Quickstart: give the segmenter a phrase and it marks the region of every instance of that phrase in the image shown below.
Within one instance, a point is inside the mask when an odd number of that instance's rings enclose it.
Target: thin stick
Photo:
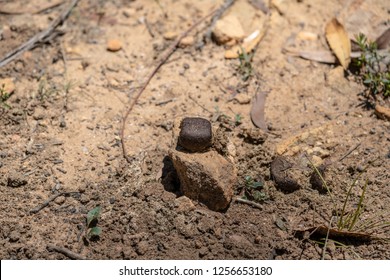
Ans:
[[[35,214],[39,212],[41,210],[47,206],[54,200],[58,197],[64,195],[69,195],[78,193],[80,192],[61,192],[63,193],[59,193],[52,196],[41,204],[41,205],[38,206],[29,211],[30,214]]]
[[[213,112],[212,112],[206,108],[206,107],[201,104],[189,94],[189,98],[195,103],[202,108],[202,109],[211,114],[213,114]]]
[[[327,244],[328,242],[330,229],[332,225],[333,217],[332,215],[330,222],[329,223],[329,227],[328,227],[326,236],[325,241],[323,248],[321,260],[324,260],[326,251]]]
[[[64,22],[70,13],[73,8],[80,0],[73,0],[69,6],[60,14],[58,18],[51,23],[48,28],[37,34],[21,45],[17,48],[5,55],[0,61],[0,67],[4,66],[25,52],[35,47],[37,43],[45,41],[50,34],[54,31],[57,26]]]
[[[362,143],[359,143],[351,149],[337,161],[340,162],[350,155],[353,151],[357,149],[361,144]]]
[[[243,199],[239,197],[234,197],[233,199],[234,201],[250,205],[261,210],[263,210],[263,206],[262,205],[249,200]]]
[[[157,65],[147,77],[146,80],[139,90],[136,95],[131,102],[127,110],[124,115],[122,123],[121,131],[120,132],[122,148],[123,155],[127,162],[131,163],[131,159],[127,155],[127,151],[125,143],[125,128],[127,119],[134,106],[145,89],[153,77],[161,67],[174,52],[182,39],[203,21],[218,11],[220,9],[216,9],[197,21],[188,29],[179,36],[171,45],[167,50],[160,61]]]
[[[85,257],[73,252],[68,249],[61,247],[60,247],[53,245],[47,245],[47,250],[51,251],[55,251],[64,255],[70,258],[70,259],[77,260],[86,260],[86,258]]]

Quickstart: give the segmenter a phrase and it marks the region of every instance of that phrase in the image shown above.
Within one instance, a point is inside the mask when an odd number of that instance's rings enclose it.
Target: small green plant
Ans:
[[[42,101],[47,98],[51,95],[58,91],[56,89],[56,88],[52,86],[47,82],[46,78],[42,78],[39,82],[37,94],[38,99],[41,101]]]
[[[366,192],[368,184],[367,178],[361,188],[361,192],[357,202],[353,202],[352,195],[352,190],[356,188],[359,181],[361,177],[366,171],[368,167],[374,163],[377,159],[369,163],[356,177],[349,186],[346,194],[344,200],[341,210],[337,205],[333,196],[326,182],[317,167],[314,166],[312,162],[308,159],[312,167],[317,174],[320,178],[323,184],[328,191],[328,193],[332,201],[333,205],[332,217],[331,221],[332,223],[334,218],[336,222],[336,229],[340,231],[344,231],[352,233],[357,232],[365,233],[368,235],[370,235],[367,230],[377,228],[377,229],[390,226],[390,222],[380,221],[375,220],[378,217],[374,217],[374,219],[368,219],[362,220],[361,216],[364,211],[365,200],[366,196]],[[351,211],[347,211],[348,206],[355,205],[357,206]],[[332,224],[330,222],[330,227]]]
[[[243,198],[246,199],[253,200],[258,202],[266,200],[270,197],[264,192],[264,186],[263,182],[255,181],[251,176],[247,175],[244,179],[245,180],[244,187],[244,194]]]
[[[216,116],[218,117],[214,120],[217,120],[222,123],[226,125],[232,129],[235,127],[237,127],[242,124],[242,115],[237,113],[233,116],[235,117],[231,117],[220,111],[219,107],[217,106],[216,105],[214,116]]]
[[[88,243],[91,241],[99,239],[100,235],[102,231],[100,227],[97,227],[98,219],[100,216],[101,211],[101,207],[97,206],[91,210],[87,213],[86,222],[86,227],[84,238],[85,242]]]
[[[356,64],[360,70],[360,74],[363,80],[364,85],[366,86],[370,95],[376,99],[378,94],[383,94],[384,97],[390,97],[390,73],[387,66],[383,64],[384,56],[380,55],[378,51],[377,44],[374,42],[369,41],[365,35],[360,33],[360,34],[356,36],[356,40],[361,51],[361,56],[356,60]]]
[[[248,54],[244,48],[242,48],[242,51],[238,58],[239,58],[240,63],[238,67],[238,71],[243,81],[247,81],[253,74],[253,68],[251,63],[254,53],[252,53]]]
[[[242,118],[241,114],[236,114],[234,119],[236,127],[237,125],[238,127],[241,123],[242,125]]]
[[[10,109],[11,108],[6,102],[10,96],[10,95],[5,88],[5,84],[1,84],[3,85],[0,88],[0,104],[7,109]]]

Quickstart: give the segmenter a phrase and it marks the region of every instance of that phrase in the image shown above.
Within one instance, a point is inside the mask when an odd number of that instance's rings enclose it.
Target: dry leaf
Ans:
[[[284,49],[284,51],[293,56],[298,56],[302,58],[310,60],[324,63],[328,63],[332,64],[336,62],[336,59],[334,55],[329,51],[323,50],[325,51],[299,51],[288,49]]]
[[[334,17],[326,26],[326,38],[330,47],[344,69],[347,69],[349,64],[351,60],[350,56],[351,50],[351,45],[350,40],[346,31],[343,25]]]
[[[266,130],[267,128],[265,121],[265,105],[266,93],[264,92],[259,92],[255,97],[253,101],[252,107],[250,112],[250,116],[252,121],[256,127]]]
[[[389,28],[377,38],[375,42],[376,42],[378,49],[387,49],[388,46],[389,48],[390,42],[390,28]]]

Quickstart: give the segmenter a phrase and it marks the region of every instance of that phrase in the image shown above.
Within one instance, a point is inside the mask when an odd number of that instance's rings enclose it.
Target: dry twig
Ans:
[[[127,152],[125,142],[125,127],[127,119],[134,106],[145,89],[151,80],[160,68],[174,52],[182,39],[188,34],[196,27],[206,19],[214,14],[220,10],[216,9],[211,12],[204,17],[195,22],[194,24],[179,36],[170,46],[162,57],[160,61],[151,72],[147,77],[146,80],[130,103],[124,115],[122,123],[121,132],[120,130],[122,149],[123,155],[127,162],[131,163],[131,159],[127,156]]]
[[[261,210],[263,210],[263,206],[262,205],[249,200],[243,199],[239,197],[234,197],[233,199],[234,201],[250,205]]]
[[[77,260],[86,260],[86,258],[85,257],[73,252],[68,249],[61,247],[53,245],[47,245],[47,250],[51,251],[55,251],[64,255],[70,258],[70,259]]]
[[[80,192],[61,192],[63,193],[59,193],[52,196],[40,205],[36,207],[29,211],[30,214],[35,214],[39,212],[41,210],[47,206],[54,200],[58,197],[63,195],[67,196],[66,195],[76,194]]]
[[[67,18],[71,11],[76,5],[80,0],[72,0],[69,6],[65,8],[63,12],[59,16],[59,17],[50,24],[48,28],[37,34],[21,45],[4,56],[0,61],[0,67],[4,66],[25,52],[35,47],[39,43],[43,42],[48,39],[57,26],[64,22],[66,18]]]

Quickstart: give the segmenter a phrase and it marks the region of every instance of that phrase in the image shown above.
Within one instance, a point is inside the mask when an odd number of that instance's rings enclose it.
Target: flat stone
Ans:
[[[180,182],[181,192],[187,197],[205,204],[210,209],[216,211],[224,211],[229,205],[234,193],[234,188],[237,183],[236,169],[233,163],[214,151],[210,151],[202,153],[191,154],[171,149],[169,155],[177,172]]]

